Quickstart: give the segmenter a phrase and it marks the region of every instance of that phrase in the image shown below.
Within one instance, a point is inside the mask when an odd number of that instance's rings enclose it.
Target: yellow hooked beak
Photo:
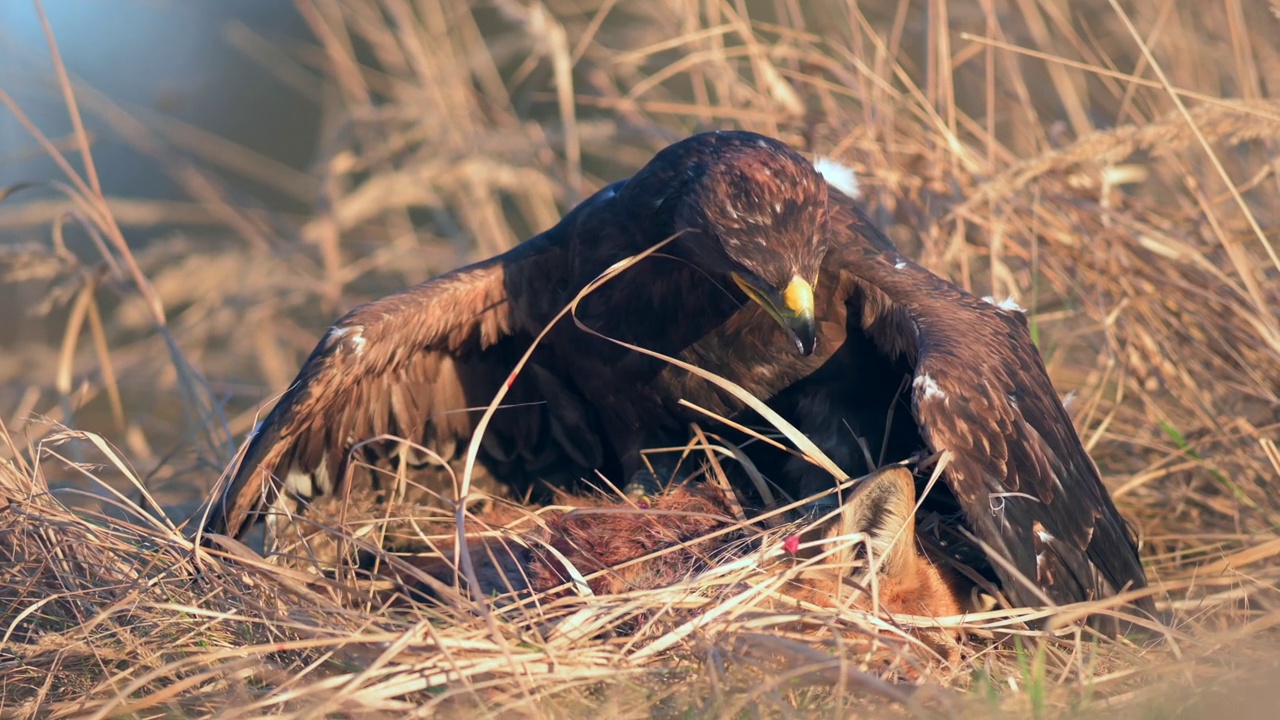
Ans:
[[[816,330],[813,289],[810,283],[797,275],[792,278],[787,286],[779,291],[733,272],[732,278],[739,287],[750,299],[758,304],[781,326],[789,333],[796,344],[797,350],[803,355],[812,354],[816,343]]]

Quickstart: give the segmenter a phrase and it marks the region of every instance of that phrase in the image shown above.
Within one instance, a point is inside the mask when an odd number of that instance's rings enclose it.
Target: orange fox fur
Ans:
[[[722,492],[707,484],[690,484],[653,499],[651,507],[638,509],[622,503],[600,500],[575,502],[578,510],[543,513],[544,527],[523,535],[523,544],[501,537],[470,537],[467,544],[484,594],[550,590],[568,583],[570,575],[561,559],[545,548],[549,545],[586,577],[595,594],[612,594],[629,590],[658,588],[673,584],[708,566],[713,556],[743,534],[730,528],[734,525],[729,503]],[[937,617],[960,614],[964,605],[957,580],[918,551],[914,531],[915,486],[909,472],[898,466],[866,477],[846,499],[837,518],[818,531],[826,538],[860,532],[867,536],[872,556],[880,563],[877,581],[879,606],[889,612]],[[821,606],[835,606],[849,601],[855,587],[851,578],[826,568],[803,571],[783,591],[792,597]],[[435,558],[414,563],[443,582],[453,582],[452,561]],[[483,516],[492,528],[510,521],[501,510]],[[865,592],[852,599],[853,606],[870,609],[872,599]],[[704,537],[721,530],[728,530],[713,539]],[[861,587],[868,590],[872,584],[864,580]]]

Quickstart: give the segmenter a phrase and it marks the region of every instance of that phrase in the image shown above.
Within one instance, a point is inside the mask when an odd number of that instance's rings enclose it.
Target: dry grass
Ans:
[[[464,0],[298,0],[316,45],[284,51],[242,30],[238,38],[285,77],[325,79],[326,144],[309,176],[152,119],[139,120],[60,74],[70,115],[89,111],[168,170],[189,203],[149,203],[102,196],[86,133],[41,144],[66,170],[50,198],[26,204],[18,188],[1,189],[0,225],[30,242],[1,245],[4,277],[41,297],[29,310],[61,320],[56,342],[29,341],[0,358],[0,568],[0,716],[490,714],[558,717],[868,715],[907,711],[953,715],[1166,714],[1237,703],[1197,691],[1275,672],[1280,614],[1280,397],[1280,180],[1277,176],[1280,65],[1274,4],[1026,0],[884,2],[872,13],[852,3],[500,1],[473,10]],[[190,505],[211,486],[266,395],[284,387],[328,320],[352,304],[508,246],[545,225],[596,186],[636,168],[656,149],[692,131],[717,127],[753,128],[856,166],[875,217],[913,256],[979,294],[1014,295],[1027,308],[1055,383],[1076,393],[1074,418],[1126,515],[1135,522],[1168,625],[1158,645],[1019,630],[1008,614],[962,620],[972,637],[953,661],[881,621],[854,611],[761,609],[768,573],[749,563],[662,591],[562,598],[502,611],[469,604],[384,610],[356,580],[327,580],[262,562],[247,548],[233,561],[194,554],[181,529],[129,506]],[[306,218],[238,207],[213,169],[321,200]],[[134,254],[131,227],[170,226],[173,235]],[[95,254],[70,252],[64,234],[87,239]],[[62,428],[75,408],[77,431]]]

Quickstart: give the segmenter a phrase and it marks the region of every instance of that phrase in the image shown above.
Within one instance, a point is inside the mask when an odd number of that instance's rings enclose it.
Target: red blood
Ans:
[[[800,547],[800,537],[797,535],[790,535],[783,541],[783,548],[786,553],[792,556],[797,555]]]

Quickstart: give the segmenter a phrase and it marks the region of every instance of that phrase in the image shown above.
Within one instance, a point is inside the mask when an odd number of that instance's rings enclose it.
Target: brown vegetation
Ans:
[[[1275,138],[1280,137],[1279,62],[1273,4],[1024,1],[851,3],[741,2],[624,3],[298,0],[316,46],[272,51],[270,67],[329,82],[330,134],[311,177],[205,142],[138,120],[60,74],[62,88],[117,135],[161,160],[190,203],[152,204],[101,195],[86,132],[50,141],[31,125],[33,144],[62,159],[65,175],[46,200],[0,187],[0,226],[20,237],[0,247],[4,280],[21,284],[58,336],[6,349],[0,369],[0,716],[410,714],[638,717],[883,715],[895,709],[956,715],[1171,714],[1204,686],[1231,686],[1275,671],[1280,613],[1280,449],[1280,245]],[[1013,296],[1026,307],[1047,366],[1114,495],[1138,532],[1164,623],[1149,636],[1103,640],[1065,621],[1078,609],[985,611],[939,618],[797,603],[783,588],[810,567],[781,548],[788,529],[708,520],[758,550],[713,558],[695,541],[676,545],[677,582],[655,590],[596,580],[499,604],[473,599],[370,542],[368,532],[422,532],[408,519],[345,517],[324,527],[348,562],[325,575],[266,560],[239,544],[201,553],[159,508],[202,498],[253,423],[261,400],[286,384],[329,320],[351,305],[500,249],[544,226],[601,182],[627,174],[665,143],[699,129],[734,126],[764,132],[855,165],[874,217],[911,256],[980,295]],[[248,182],[315,188],[321,202],[306,218],[240,207],[213,166]],[[398,576],[428,582],[450,601],[389,608],[381,604]],[[587,514],[529,511],[517,534],[550,539]],[[962,629],[967,639],[954,657],[911,632]],[[734,451],[709,437],[696,454],[716,477]],[[160,221],[173,232],[145,249],[129,248],[136,229]],[[71,234],[96,254],[67,250]],[[2,91],[3,111],[25,117]]]

